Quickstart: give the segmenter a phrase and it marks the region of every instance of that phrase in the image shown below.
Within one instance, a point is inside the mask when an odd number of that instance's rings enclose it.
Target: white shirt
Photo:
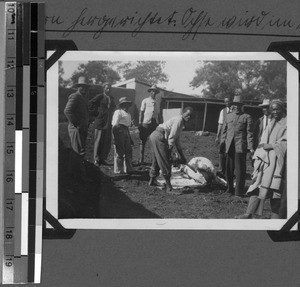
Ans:
[[[154,118],[157,122],[158,124],[158,117],[157,104],[156,100],[151,98],[152,97],[148,97],[143,100],[141,104],[141,111],[144,111],[144,116],[143,121],[142,123],[146,124],[150,124],[151,123],[151,119]]]
[[[265,130],[265,129],[270,122],[271,120],[269,116],[264,115],[263,124],[263,130]]]
[[[180,136],[182,130],[184,125],[184,121],[182,117],[183,116],[176,116],[161,124],[158,126],[165,130],[165,137],[167,140],[170,148],[176,145],[177,148],[181,148],[181,145],[179,140]]]
[[[220,112],[218,123],[218,124],[222,125],[224,120],[224,115],[223,114],[224,110],[223,108]],[[227,107],[226,106],[227,112],[228,113],[232,112],[231,111],[231,109]]]
[[[131,115],[127,112],[126,111],[121,109],[117,109],[114,113],[113,115],[112,122],[112,126],[115,126],[121,124],[126,126],[129,127],[131,126]]]

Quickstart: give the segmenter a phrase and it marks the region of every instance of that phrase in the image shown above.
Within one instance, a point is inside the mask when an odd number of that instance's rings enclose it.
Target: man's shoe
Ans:
[[[149,186],[164,187],[164,185],[158,182],[156,178],[155,177],[151,177],[148,184],[149,184]]]

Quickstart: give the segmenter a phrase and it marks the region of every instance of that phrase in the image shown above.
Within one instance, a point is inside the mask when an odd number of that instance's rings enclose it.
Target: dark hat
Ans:
[[[79,87],[90,87],[90,84],[88,84],[85,77],[84,76],[80,76],[78,79],[78,83],[75,84],[71,87],[77,89]]]
[[[148,90],[148,92],[149,92],[153,91],[152,90],[157,92],[155,93],[159,93],[160,91],[157,87],[156,85],[152,85]]]
[[[268,99],[264,99],[262,104],[259,104],[260,107],[266,107],[270,105],[270,100]]]
[[[129,101],[127,97],[121,97],[119,100],[119,105],[126,104],[126,103],[131,104],[132,104],[132,101]]]
[[[234,104],[244,105],[243,104],[243,103],[241,99],[241,98],[240,94],[239,96],[234,96],[233,103]]]

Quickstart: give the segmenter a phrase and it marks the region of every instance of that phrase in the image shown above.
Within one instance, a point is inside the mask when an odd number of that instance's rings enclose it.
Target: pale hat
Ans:
[[[262,104],[259,104],[260,107],[265,107],[270,105],[270,100],[268,99],[264,99]]]
[[[90,84],[88,84],[85,77],[84,76],[80,76],[78,79],[78,83],[74,84],[72,87],[72,88],[76,88],[75,89],[79,87],[90,87]]]
[[[131,104],[132,104],[132,101],[128,100],[128,98],[126,97],[121,97],[119,100],[119,105],[126,104],[126,103]]]
[[[243,103],[241,99],[241,97],[239,94],[238,96],[234,96],[233,103],[234,104],[244,105],[243,104]]]
[[[157,87],[156,85],[152,85],[148,90],[148,92],[151,92],[152,90],[157,92],[158,94],[160,91]]]

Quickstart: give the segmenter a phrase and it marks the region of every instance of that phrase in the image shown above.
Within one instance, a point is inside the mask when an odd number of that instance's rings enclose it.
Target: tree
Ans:
[[[203,93],[204,97],[222,99],[226,96],[232,96],[236,94],[240,94],[244,100],[253,100],[262,101],[263,98],[270,98],[268,99],[278,98],[286,100],[286,62],[282,61],[206,61],[200,63],[200,67],[195,70],[196,74],[190,83],[190,86],[197,88],[203,85]]]
[[[63,87],[65,87],[69,85],[70,84],[70,80],[67,80],[63,79],[63,76],[65,72],[63,67],[62,65],[62,61],[58,61],[59,71],[58,70],[59,80],[59,85]]]
[[[80,64],[75,72],[72,74],[71,79],[72,84],[74,84],[78,82],[78,78],[81,76],[85,76],[88,82],[92,84],[101,84],[105,82],[109,82],[113,84],[120,80],[120,76],[118,72],[113,68],[114,64],[114,62],[104,61],[89,61],[88,63],[84,64]]]
[[[118,66],[118,69],[125,79],[128,80],[126,79],[136,78],[136,79],[149,84],[151,85],[164,83],[168,81],[168,76],[167,74],[163,72],[163,70],[165,66],[165,62],[163,61],[138,61],[136,62],[129,62],[122,64]]]

